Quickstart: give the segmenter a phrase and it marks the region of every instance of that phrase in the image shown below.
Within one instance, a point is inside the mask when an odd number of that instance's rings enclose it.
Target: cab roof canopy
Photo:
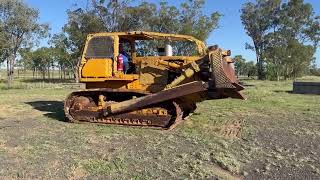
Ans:
[[[105,36],[116,35],[121,37],[122,38],[126,39],[143,40],[161,39],[176,40],[183,40],[196,41],[203,42],[191,36],[185,35],[175,34],[171,34],[154,32],[136,31],[132,31],[130,32],[112,32],[110,33],[106,32],[90,34],[90,36]]]

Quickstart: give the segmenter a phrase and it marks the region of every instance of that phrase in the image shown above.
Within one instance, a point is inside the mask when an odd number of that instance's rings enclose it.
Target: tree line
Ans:
[[[130,0],[112,0],[108,1],[102,0],[92,0],[89,8],[78,7],[80,8],[67,11],[68,17],[68,21],[63,27],[61,32],[50,36],[49,47],[43,47],[36,49],[31,44],[35,38],[29,39],[26,35],[20,36],[25,43],[10,47],[9,55],[14,48],[20,57],[20,65],[31,70],[36,74],[41,73],[43,78],[50,77],[50,72],[58,67],[61,72],[69,71],[73,73],[74,78],[77,79],[78,65],[87,34],[96,32],[131,31],[135,30],[142,31],[150,31],[186,34],[192,35],[202,40],[206,40],[212,31],[217,28],[221,14],[214,12],[208,15],[203,13],[203,9],[205,4],[205,0],[187,0],[181,3],[180,7],[169,5],[168,1],[162,1],[158,4],[145,1],[133,6]],[[20,0],[2,0],[0,3],[1,8],[5,8],[9,7],[10,11],[20,18],[27,24],[28,20],[23,18],[27,17],[34,20],[31,22],[37,22],[38,16],[38,11],[30,7]],[[35,11],[33,17],[26,13],[20,13],[18,9],[13,7],[18,5],[30,11]],[[37,34],[29,27],[18,27],[25,30],[34,38]],[[8,82],[12,81],[13,71],[8,74]],[[5,56],[1,57],[2,62],[8,62],[9,58]],[[5,31],[0,31],[3,34],[10,34],[11,30],[9,29]],[[4,18],[0,18],[0,24],[7,24]],[[42,28],[43,24],[35,23],[35,26]],[[47,33],[48,28],[42,30]],[[8,16],[10,13],[2,13]],[[11,27],[12,30],[17,27]],[[16,20],[12,19],[13,23]],[[12,58],[17,60],[17,57]]]
[[[247,44],[246,47],[256,52],[257,70],[259,80],[268,78],[274,80],[280,80],[280,76],[286,79],[291,78],[295,78],[304,74],[310,67],[315,60],[314,55],[316,50],[319,46],[320,36],[320,16],[315,15],[312,5],[303,1],[305,0],[291,0],[287,1],[277,0],[256,0],[256,2],[251,2],[244,4],[241,10],[241,19],[247,34],[251,37],[253,44]]]
[[[218,12],[213,12],[209,14],[204,14],[205,0],[186,0],[177,7],[170,5],[167,0],[159,3],[151,3],[146,1],[133,5],[132,0],[90,0],[90,6],[67,10],[68,20],[60,33],[49,35],[50,28],[48,24],[42,24],[38,22],[39,16],[38,10],[31,7],[21,0],[0,0],[0,53],[1,63],[5,63],[7,68],[8,86],[12,83],[14,75],[14,67],[18,65],[33,72],[34,77],[39,75],[43,78],[52,78],[52,72],[58,70],[60,78],[66,77],[66,73],[71,73],[73,78],[77,79],[79,61],[84,45],[87,33],[122,31],[150,31],[191,35],[201,40],[205,41],[213,30],[217,28],[222,15]],[[241,10],[241,19],[247,33],[252,39],[252,43],[245,44],[247,48],[255,51],[257,57],[256,64],[252,62],[247,62],[240,56],[235,56],[237,73],[239,75],[258,76],[259,79],[268,79],[278,80],[282,77],[286,78],[294,78],[303,74],[308,70],[313,67],[313,73],[318,71],[312,64],[315,51],[319,47],[320,19],[314,12],[311,4],[306,3],[302,0],[291,0],[287,1],[275,0],[258,0],[244,4]],[[39,47],[39,40],[49,38],[48,47]]]

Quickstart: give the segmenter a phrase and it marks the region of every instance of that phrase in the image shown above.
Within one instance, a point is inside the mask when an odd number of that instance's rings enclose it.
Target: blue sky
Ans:
[[[251,60],[255,60],[255,54],[253,51],[245,49],[245,42],[251,43],[253,41],[246,34],[240,19],[240,10],[242,5],[249,0],[207,0],[204,10],[204,13],[209,14],[212,12],[217,11],[223,14],[223,16],[220,21],[219,28],[213,31],[207,41],[207,44],[211,45],[213,44],[217,44],[221,47],[233,50],[232,51],[233,55],[243,55],[246,59]],[[29,5],[40,10],[40,22],[45,23],[49,23],[51,28],[51,34],[55,33],[60,32],[62,27],[67,21],[67,16],[66,9],[73,9],[78,6],[82,7],[86,7],[88,2],[92,1],[90,0],[30,0],[25,0]],[[304,0],[312,5],[317,15],[320,15],[320,0]],[[320,48],[318,48],[316,55],[317,63],[320,67]],[[181,4],[182,0],[169,1],[170,4],[178,6]],[[151,2],[159,2],[162,0],[151,0]],[[143,1],[139,0],[136,2]]]

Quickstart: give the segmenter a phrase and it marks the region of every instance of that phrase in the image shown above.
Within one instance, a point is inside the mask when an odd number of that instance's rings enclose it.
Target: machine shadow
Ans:
[[[279,93],[284,93],[293,94],[293,91],[291,90],[275,90],[272,92]]]
[[[64,103],[61,101],[35,101],[31,102],[24,102],[27,104],[31,106],[38,111],[47,112],[43,115],[50,118],[53,119],[64,122],[67,122],[67,118],[65,117],[64,110]]]

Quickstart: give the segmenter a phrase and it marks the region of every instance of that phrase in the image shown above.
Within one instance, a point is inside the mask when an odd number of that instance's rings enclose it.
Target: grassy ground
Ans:
[[[59,75],[59,71],[55,70],[55,71],[51,73],[50,79],[49,80],[46,75],[45,80],[40,74],[33,76],[33,75],[32,71],[28,70],[27,71],[19,70],[16,69],[14,73],[15,75],[15,80],[13,83],[11,88],[16,89],[26,89],[47,88],[63,88],[73,86],[72,82],[73,83],[75,82],[73,78],[71,79],[72,75],[71,74],[66,76],[65,79],[60,77]],[[7,74],[5,69],[0,69],[0,90],[4,90],[8,89],[6,82],[7,78]]]
[[[292,82],[264,82],[251,80],[245,82],[247,86],[245,93],[249,97],[246,101],[227,99],[203,102],[199,104],[196,112],[185,122],[172,131],[163,131],[139,128],[115,126],[106,126],[90,124],[73,124],[64,122],[63,99],[73,90],[45,84],[42,89],[36,88],[0,90],[0,179],[13,179],[20,178],[35,179],[80,179],[84,178],[103,179],[228,179],[318,179],[320,175],[320,109],[320,96],[314,95],[301,95],[291,94]]]

